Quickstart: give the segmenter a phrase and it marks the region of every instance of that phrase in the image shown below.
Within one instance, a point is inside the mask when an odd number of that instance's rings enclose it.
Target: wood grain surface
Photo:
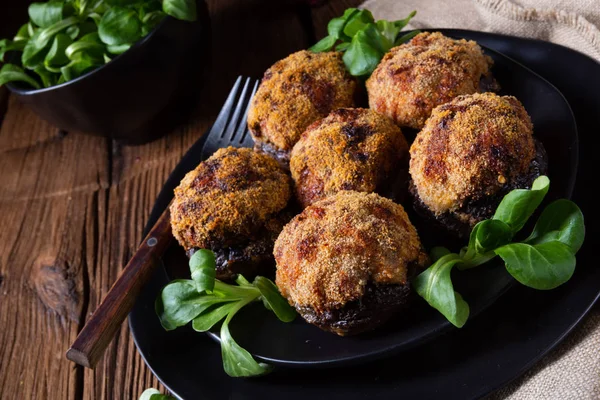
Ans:
[[[300,2],[277,0],[208,0],[213,32],[213,51],[206,58],[210,65],[199,106],[192,120],[163,138],[143,146],[127,147],[117,142],[76,132],[64,132],[43,121],[0,88],[0,259],[0,399],[137,399],[145,388],[160,386],[137,352],[127,326],[123,325],[95,370],[86,370],[66,360],[65,353],[90,315],[103,298],[142,239],[142,230],[160,188],[183,154],[210,126],[237,76],[244,75],[258,77],[275,61],[323,36],[326,22],[348,7],[359,5],[359,0],[333,0],[311,10]],[[26,17],[26,2],[0,1],[0,37],[11,35]]]

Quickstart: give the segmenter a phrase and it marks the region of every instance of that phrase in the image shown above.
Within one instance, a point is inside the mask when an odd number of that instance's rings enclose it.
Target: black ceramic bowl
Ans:
[[[118,139],[130,144],[138,144],[150,141],[170,131],[189,114],[196,100],[206,59],[209,55],[210,29],[206,4],[198,0],[198,19],[194,22],[186,22],[167,17],[150,33],[124,53],[116,57],[109,63],[78,78],[60,85],[38,90],[30,90],[18,85],[8,84],[9,90],[44,119],[66,131],[78,131]]]

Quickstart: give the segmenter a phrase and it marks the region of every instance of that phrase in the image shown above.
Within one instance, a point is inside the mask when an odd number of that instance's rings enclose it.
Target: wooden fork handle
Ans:
[[[113,338],[133,306],[141,290],[149,279],[159,259],[167,248],[172,238],[170,220],[169,206],[156,222],[102,302],[85,325],[65,355],[68,359],[78,364],[92,369],[102,356],[106,348]]]

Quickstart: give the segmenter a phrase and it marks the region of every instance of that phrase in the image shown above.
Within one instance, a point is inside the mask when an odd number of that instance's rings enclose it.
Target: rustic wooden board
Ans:
[[[0,398],[79,398],[83,390],[83,371],[64,361],[65,346],[75,338],[87,310],[88,276],[95,267],[96,245],[99,235],[104,229],[97,216],[100,205],[99,195],[108,188],[105,140],[84,135],[66,134],[40,120],[24,106],[11,98],[0,132],[0,168],[1,173],[0,222],[5,228],[0,233],[0,348]]]
[[[192,121],[166,137],[143,146],[125,147],[116,142],[75,132],[63,132],[41,120],[0,88],[0,225],[0,345],[0,398],[25,399],[136,399],[146,387],[160,387],[138,354],[125,323],[95,370],[85,370],[66,360],[64,354],[91,313],[98,305],[141,240],[142,230],[160,188],[185,151],[208,129],[238,74],[258,77],[275,61],[294,51],[307,47],[315,33],[306,30],[312,16],[319,26],[359,1],[336,1],[312,10],[296,3],[277,0],[210,0],[209,5],[213,28],[212,53],[207,59],[211,71]],[[12,11],[0,14],[1,31],[6,35],[8,20],[13,26],[17,15],[22,15],[25,7],[12,8],[2,1],[2,10]],[[319,38],[323,33],[321,26],[316,33]]]
[[[75,132],[63,132],[41,120],[0,88],[0,225],[0,339],[0,398],[21,399],[136,399],[146,387],[160,387],[138,354],[125,323],[95,370],[85,370],[66,360],[64,354],[91,313],[105,295],[141,239],[142,230],[160,188],[183,154],[209,127],[237,76],[241,74],[258,78],[269,65],[292,52],[307,47],[315,33],[306,30],[307,18],[315,17],[322,23],[360,1],[336,1],[311,11],[293,1],[269,0],[210,0],[209,5],[213,28],[212,53],[207,59],[211,71],[192,121],[166,137],[144,146],[126,147],[116,142]],[[25,7],[10,7],[5,0],[0,0],[0,32],[10,34],[17,18],[24,13]]]

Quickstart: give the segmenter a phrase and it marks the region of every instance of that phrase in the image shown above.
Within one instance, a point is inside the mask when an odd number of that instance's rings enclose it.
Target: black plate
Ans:
[[[268,377],[249,380],[229,378],[222,372],[219,349],[207,338],[188,329],[182,329],[167,333],[162,330],[153,312],[153,302],[157,292],[166,281],[165,270],[159,270],[138,301],[130,317],[130,325],[138,348],[150,367],[163,383],[183,398],[215,398],[228,397],[253,398],[258,391],[264,397],[304,398],[310,396],[339,398],[378,397],[386,398],[397,392],[426,398],[450,391],[461,398],[479,396],[515,377],[551,347],[569,331],[597,298],[600,279],[589,279],[600,274],[597,269],[580,267],[570,283],[552,292],[536,292],[521,288],[512,291],[479,318],[472,320],[461,331],[453,330],[444,337],[406,352],[397,357],[359,367],[322,371],[280,369]],[[572,96],[579,109],[580,125],[588,129],[593,128],[595,115],[583,111],[597,109],[599,103],[593,88],[594,82],[577,82],[580,79],[598,74],[598,65],[586,57],[562,47],[543,42],[465,31],[445,31],[449,34],[471,38],[521,60],[550,77]],[[194,167],[197,161],[186,156],[165,187],[172,189],[179,181],[181,174]],[[167,203],[170,196],[160,196],[153,217],[157,216]],[[560,178],[560,168],[550,171],[555,189]],[[264,332],[272,344],[280,343],[285,338]],[[568,66],[571,73],[568,77],[559,69],[561,65]],[[571,165],[572,160],[558,158],[561,166]],[[536,102],[543,102],[545,98],[536,93]],[[546,109],[553,117],[558,110]],[[578,260],[585,258],[585,246]],[[576,83],[580,93],[572,93]],[[193,154],[200,148],[195,146],[189,154]],[[567,180],[562,190],[569,189]],[[584,206],[589,225],[589,214]],[[588,90],[588,97],[581,101]],[[522,99],[530,112],[529,105]]]
[[[341,337],[323,331],[299,318],[292,323],[283,324],[272,313],[257,303],[244,310],[231,324],[232,335],[240,345],[249,351],[258,359],[275,365],[294,366],[328,366],[362,362],[391,354],[422,343],[435,337],[451,327],[450,323],[423,301],[416,301],[407,314],[382,328],[370,333],[351,337]],[[535,136],[544,143],[550,160],[561,160],[561,168],[555,168],[548,171],[552,183],[549,198],[570,197],[576,174],[578,152],[576,124],[570,108],[563,96],[553,85],[530,70],[495,51],[486,50],[494,60],[494,76],[501,85],[501,94],[511,94],[520,99],[531,116],[535,129]],[[509,288],[513,280],[500,262],[488,266],[463,273],[456,277],[455,284],[462,295],[470,304],[472,317],[488,307]],[[190,278],[184,250],[175,241],[162,259],[170,279]],[[440,238],[439,233],[429,231],[426,224],[418,224],[417,218],[412,215],[427,249],[437,245],[448,245],[450,238]],[[184,157],[191,160],[194,167],[201,161],[201,152],[194,149]],[[166,185],[162,196],[172,197],[172,187]],[[210,335],[219,341],[218,330]],[[191,341],[197,333],[189,331]],[[286,339],[273,341],[273,337]],[[169,283],[165,278],[163,285]],[[178,178],[182,175],[174,173]]]

